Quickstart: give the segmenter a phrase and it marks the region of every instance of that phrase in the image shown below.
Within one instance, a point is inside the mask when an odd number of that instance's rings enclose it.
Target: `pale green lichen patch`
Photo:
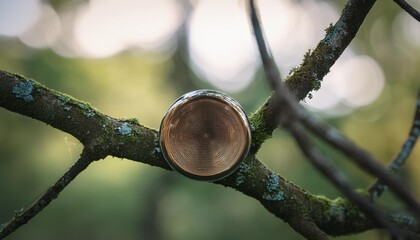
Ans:
[[[152,154],[160,154],[162,151],[160,147],[159,138],[158,134],[156,133],[154,133],[154,146],[155,146],[153,150]]]
[[[253,125],[251,122],[250,127],[252,133],[255,132],[256,129],[254,125]]]
[[[280,179],[279,176],[273,173],[271,173],[268,178],[267,185],[267,190],[270,192],[272,192],[276,190],[280,183]]]
[[[153,154],[160,154],[162,152],[160,147],[159,146],[155,146],[154,151],[153,149]]]
[[[16,218],[20,216],[25,212],[25,208],[23,206],[21,209],[17,210],[14,211],[15,215],[14,217]]]
[[[93,110],[89,110],[85,112],[84,115],[88,117],[91,117],[95,116],[95,112]]]
[[[263,199],[271,201],[280,201],[284,200],[285,194],[285,192],[284,191],[280,189],[280,179],[278,175],[274,173],[272,173],[268,176],[266,186],[266,193],[265,191],[262,197]]]
[[[158,135],[159,134],[153,133],[154,137],[154,144],[155,146],[159,146],[159,143],[160,139]]]
[[[13,87],[12,91],[16,96],[17,98],[21,98],[25,100],[26,102],[30,102],[34,100],[32,93],[34,87],[34,83],[29,81],[25,81],[27,82],[20,82],[20,83]]]
[[[130,135],[132,133],[132,129],[128,126],[128,123],[124,123],[119,127],[117,128],[118,132],[123,135]]]
[[[81,109],[85,110],[84,113],[84,115],[88,117],[92,117],[95,116],[95,111],[86,103],[77,103],[77,107],[78,105]]]
[[[70,102],[71,98],[70,100],[70,97],[63,95],[58,95],[57,98],[62,102],[59,104],[64,105]]]
[[[312,75],[313,80],[312,83],[313,87],[312,85],[313,90],[317,91],[318,90],[320,89],[321,85],[321,79],[319,78],[317,73],[315,72],[313,72]]]
[[[238,171],[235,182],[235,186],[238,186],[242,184],[245,180],[247,174],[251,168],[251,166],[244,162],[243,162],[239,165],[238,170]]]
[[[415,218],[411,217],[412,216],[398,215],[393,215],[392,217],[395,221],[401,225],[406,226],[414,226],[418,225],[418,223]]]
[[[88,117],[92,117],[96,115],[96,111],[87,103],[81,102],[71,97],[61,93],[58,93],[57,98],[59,99],[59,103],[57,103],[61,106],[64,106],[64,110],[66,111],[70,111],[72,109],[72,105],[73,106],[80,108],[82,111],[83,109],[83,114]]]
[[[341,19],[333,26],[332,25],[332,24],[325,30],[326,32],[325,38],[321,41],[324,42],[324,43],[334,45],[334,42],[337,38],[338,40],[338,35],[345,31],[344,28],[345,25]]]
[[[337,204],[333,203],[333,205],[332,203],[327,211],[325,211],[325,213],[328,220],[329,220],[333,218],[337,219],[338,221],[343,222],[345,218],[345,209],[341,206]]]

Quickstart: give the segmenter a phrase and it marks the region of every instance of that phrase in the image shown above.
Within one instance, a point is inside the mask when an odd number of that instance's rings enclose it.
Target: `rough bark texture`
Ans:
[[[135,119],[116,119],[102,113],[88,104],[48,88],[31,79],[16,74],[0,71],[0,106],[17,113],[39,120],[74,136],[84,145],[84,152],[88,152],[89,162],[109,156],[124,158],[169,170],[170,168],[164,159],[158,144],[158,131],[143,126]],[[270,137],[279,124],[278,109],[274,107],[274,97],[270,96],[260,109],[250,116],[250,122],[253,128],[251,150],[248,156],[235,172],[226,178],[215,183],[235,189],[259,201],[270,212],[279,218],[289,223],[291,227],[308,239],[327,239],[329,234],[334,236],[352,234],[379,227],[350,202],[344,198],[331,199],[311,194],[270,170],[256,158],[256,154],[261,145]],[[365,18],[376,1],[372,0],[350,0],[345,7],[339,20],[328,28],[325,36],[314,50],[307,53],[302,64],[293,71],[285,80],[285,84],[297,100],[303,100],[311,91],[319,89],[323,78],[355,36]],[[401,229],[420,234],[420,223],[409,217],[384,213],[390,221],[398,225]],[[53,196],[57,196],[60,190],[54,190],[52,186]],[[7,236],[1,231],[0,238]]]
[[[342,15],[336,23],[327,28],[325,37],[320,41],[315,49],[306,53],[303,61],[300,66],[294,69],[285,80],[285,84],[294,97],[298,100],[302,100],[306,98],[309,93],[320,88],[322,80],[336,61],[347,47],[356,35],[361,25],[376,1],[377,0],[350,0],[343,10]],[[255,137],[255,143],[259,144],[271,136],[272,132],[276,129],[279,123],[278,113],[278,109],[274,108],[273,98],[271,95],[258,112],[250,118],[256,120],[256,125],[259,133]]]
[[[141,125],[135,120],[126,120],[116,119],[106,115],[95,109],[88,104],[53,90],[49,89],[35,81],[16,74],[0,71],[0,106],[12,111],[44,122],[54,127],[72,135],[81,141],[92,159],[100,159],[108,155],[140,162],[170,170],[157,144],[158,136],[156,131]],[[333,200],[311,194],[270,170],[256,158],[254,152],[249,155],[236,172],[224,179],[215,183],[230,187],[258,200],[270,212],[287,222],[298,232],[309,239],[324,239],[327,235],[343,235],[360,232],[378,227],[347,200],[340,198]],[[407,223],[409,218],[389,215],[390,219],[405,229],[419,233],[420,225],[414,221]],[[251,124],[258,124],[251,119]]]

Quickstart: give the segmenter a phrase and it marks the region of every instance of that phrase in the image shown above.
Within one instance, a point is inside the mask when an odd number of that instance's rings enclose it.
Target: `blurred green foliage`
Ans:
[[[238,192],[208,183],[196,182],[170,172],[126,160],[109,157],[92,165],[67,187],[53,203],[26,225],[11,235],[10,239],[227,239],[302,239],[289,226],[269,213],[256,201]],[[48,50],[33,50],[12,39],[0,39],[0,69],[29,76],[49,87],[88,102],[101,111],[114,117],[130,118],[134,117],[147,126],[157,129],[168,106],[179,96],[192,89],[212,87],[198,80],[188,67],[183,48],[179,48],[169,59],[155,54],[142,54],[128,51],[113,57],[97,60],[63,58]],[[387,82],[383,93],[373,104],[358,110],[350,115],[327,120],[386,164],[398,150],[405,138],[411,123],[416,93],[419,86],[420,67],[420,48],[411,46],[395,33],[395,20],[402,11],[392,2],[377,2],[352,45],[357,52],[372,56],[384,70]],[[27,206],[45,191],[77,158],[81,151],[81,144],[71,136],[32,119],[0,109],[0,222],[7,222],[15,211]],[[272,139],[266,142],[258,154],[259,159],[286,178],[312,193],[325,195],[332,198],[341,195],[336,189],[311,167],[287,132],[278,129]],[[233,94],[249,113],[257,109],[270,93],[259,71],[254,82],[242,92]],[[349,178],[356,188],[365,188],[373,181],[371,177],[353,165],[340,154],[320,142],[323,149],[334,162]],[[420,157],[420,150],[417,146],[401,174],[419,198],[420,194],[420,166],[417,161]],[[370,231],[359,235],[338,239],[382,239],[382,232]],[[401,205],[387,192],[380,203],[389,208]]]

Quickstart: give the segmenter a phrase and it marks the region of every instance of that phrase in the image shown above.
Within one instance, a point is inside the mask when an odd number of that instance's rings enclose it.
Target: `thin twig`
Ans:
[[[273,104],[275,105],[274,108],[279,108],[279,105],[287,107],[293,107],[294,105],[292,101],[297,102],[290,94],[287,89],[281,81],[280,73],[279,72],[272,57],[270,49],[267,44],[264,38],[264,34],[262,30],[258,14],[253,0],[249,1],[250,18],[253,30],[260,54],[267,80],[274,91],[272,98],[274,98]],[[286,118],[294,118],[294,116],[288,116],[282,115],[283,121],[287,121]],[[288,103],[283,105],[282,101],[286,101]],[[297,111],[290,111],[290,113],[294,113]],[[282,121],[279,122],[282,123]]]
[[[323,140],[343,153],[356,163],[360,167],[374,176],[391,188],[391,189],[402,201],[406,203],[409,208],[413,210],[418,219],[420,217],[420,207],[418,203],[402,181],[394,175],[390,174],[383,166],[379,164],[377,160],[365,150],[356,145],[350,140],[344,136],[337,130],[333,127],[321,121],[301,108],[298,115],[299,119],[303,125]]]
[[[274,89],[281,88],[280,80],[280,76],[279,72],[274,63],[272,55],[270,50],[267,46],[264,36],[263,30],[262,30],[258,14],[255,6],[253,1],[249,1],[250,18],[252,25],[254,33],[255,38],[257,43],[264,69],[267,75],[269,75],[267,79],[273,90]]]
[[[415,8],[410,5],[404,0],[394,0],[395,4],[396,3],[405,11],[415,19],[420,22],[420,14]]]
[[[402,200],[420,217],[420,206],[412,195],[400,180],[396,177],[392,175],[369,154],[349,140],[332,127],[314,117],[302,108],[297,105],[280,80],[280,74],[279,74],[264,38],[259,19],[253,1],[249,1],[251,21],[265,71],[270,84],[275,91],[274,97],[279,98],[275,103],[278,108],[280,104],[286,114],[281,114],[282,121],[290,121],[290,119],[295,119],[299,120],[310,130],[316,134],[322,139],[338,149],[348,156],[358,165],[362,168],[378,178],[389,186],[398,197]]]
[[[406,161],[415,145],[417,140],[420,135],[420,92],[419,90],[417,97],[415,112],[412,125],[408,136],[401,148],[399,152],[388,166],[388,170],[396,174],[402,166]],[[368,190],[371,196],[371,199],[374,200],[380,196],[387,188],[387,187],[383,182],[378,179]]]
[[[27,209],[22,211],[16,212],[15,216],[7,223],[4,224],[0,232],[0,239],[3,239],[16,230],[21,226],[25,224],[39,213],[46,207],[48,206],[51,201],[58,197],[59,193],[80,173],[87,168],[89,164],[93,161],[90,157],[83,153],[81,156],[69,170],[61,177],[57,180],[55,184],[48,189],[40,198]]]
[[[319,87],[322,80],[336,61],[354,38],[358,32],[363,22],[377,0],[349,0],[343,9],[341,16],[335,23],[327,29],[324,37],[320,40],[315,48],[308,53],[299,66],[292,71],[285,79],[284,83],[294,97],[298,100],[303,100],[311,91],[315,90]],[[256,152],[260,147],[263,142],[272,136],[273,131],[278,127],[280,119],[278,115],[279,108],[273,108],[276,101],[272,95],[267,100],[257,111],[250,116],[250,120],[256,120],[257,125],[254,125],[257,134],[253,135],[253,143],[255,143],[251,151]]]
[[[263,32],[261,26],[253,0],[249,0],[249,4],[251,21],[263,64],[267,77],[267,79],[275,92],[274,97],[277,97],[277,105],[285,108],[282,112],[283,123],[287,124],[299,145],[311,161],[314,166],[329,179],[352,201],[364,212],[380,225],[389,229],[392,235],[396,236],[397,232],[397,228],[392,224],[366,199],[356,194],[351,187],[338,172],[327,163],[325,162],[324,158],[317,148],[312,144],[304,132],[298,128],[297,121],[297,113],[298,111],[295,102],[289,94],[287,90],[282,84],[280,80],[280,76],[274,62],[263,36]],[[283,117],[288,114],[288,118]]]
[[[250,0],[250,8],[251,14],[250,14],[255,36],[260,52],[266,74],[269,82],[275,91],[275,95],[278,99],[277,105],[280,105],[284,108],[282,117],[284,122],[290,126],[296,124],[295,120],[300,120],[295,118],[302,115],[301,113],[294,103],[287,91],[282,85],[280,81],[280,77],[269,50],[265,42],[253,1]],[[341,189],[346,195],[360,207],[360,209],[366,213],[379,224],[389,229],[392,235],[396,236],[396,227],[392,224],[377,210],[366,200],[354,193],[350,185],[346,187],[341,183],[336,180],[341,178],[336,178],[333,176],[325,175],[339,187],[345,187]],[[320,168],[320,163],[327,164],[322,162],[314,163],[323,174],[328,174],[327,170]],[[413,197],[414,208],[418,206]],[[386,171],[382,168],[382,172],[386,175]],[[289,118],[284,118],[284,115],[289,115]],[[382,166],[376,164],[379,168],[380,171]],[[412,195],[407,191],[409,198]],[[318,158],[318,160],[323,160],[323,158]],[[375,167],[375,161],[373,161]]]
[[[311,141],[302,128],[296,123],[289,124],[289,129],[300,147],[303,151],[312,164],[319,171],[325,176],[351,201],[358,206],[361,211],[365,213],[373,220],[379,225],[384,227],[388,229],[392,236],[398,236],[398,231],[397,227],[386,219],[384,215],[369,202],[367,198],[363,197],[355,192],[342,174],[330,164],[327,162],[325,157],[319,150]]]

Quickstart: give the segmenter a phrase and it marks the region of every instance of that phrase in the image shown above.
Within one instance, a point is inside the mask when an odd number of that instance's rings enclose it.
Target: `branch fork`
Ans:
[[[261,108],[250,116],[250,123],[252,130],[252,139],[250,153],[232,174],[213,183],[233,188],[259,201],[267,210],[291,225],[291,227],[308,239],[327,239],[329,235],[335,236],[356,233],[375,228],[387,228],[393,236],[416,236],[420,235],[419,205],[399,180],[382,167],[367,153],[349,141],[337,131],[314,117],[297,104],[297,100],[302,100],[313,90],[319,87],[322,79],[354,37],[376,0],[350,0],[343,10],[342,16],[327,32],[316,48],[307,55],[301,65],[297,68],[281,83],[279,74],[265,43],[253,1],[251,0],[250,5],[251,20],[261,55],[266,74],[274,93]],[[6,237],[28,221],[55,199],[63,189],[94,161],[101,159],[109,155],[128,159],[171,170],[164,158],[159,143],[158,132],[141,125],[137,121],[112,118],[102,113],[88,104],[48,88],[35,81],[16,74],[0,71],[0,106],[13,112],[37,119],[74,136],[84,145],[84,150],[78,161],[30,207],[18,212],[0,231],[0,239]],[[279,125],[289,130],[312,164],[342,190],[349,200],[340,198],[333,200],[311,194],[290,182],[268,168],[256,158],[257,151]],[[378,177],[380,184],[385,184],[411,209],[414,216],[402,216],[379,210],[368,201],[368,195],[355,192],[343,176],[330,166],[326,158],[312,142],[304,129],[308,130],[349,156],[359,165]],[[408,155],[418,136],[419,130],[419,106],[417,106],[416,117],[408,139],[409,143],[403,145],[401,155]],[[390,169],[400,168],[403,157],[398,157],[390,165]]]

